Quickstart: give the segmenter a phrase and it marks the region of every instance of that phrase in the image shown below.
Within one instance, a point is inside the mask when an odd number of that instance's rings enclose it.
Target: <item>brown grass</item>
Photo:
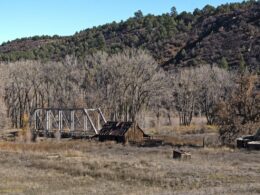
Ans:
[[[182,148],[192,153],[192,159],[188,161],[172,160],[172,147],[168,146],[153,148],[145,148],[133,146],[116,144],[111,142],[100,143],[93,141],[62,141],[47,140],[37,143],[20,143],[0,142],[0,194],[221,194],[256,194],[260,192],[260,153],[257,151],[244,151],[234,150],[227,148],[204,148],[199,149],[187,148]]]
[[[189,126],[162,126],[158,129],[154,127],[152,128],[148,128],[144,131],[146,131],[146,133],[154,135],[175,135],[196,134],[214,133],[218,133],[218,127],[213,125],[199,124],[192,124]]]
[[[146,133],[152,136],[152,138],[156,139],[160,139],[164,141],[164,143],[173,145],[178,146],[196,146],[200,147],[203,146],[203,141],[206,146],[219,146],[220,142],[219,141],[218,128],[217,126],[201,124],[193,124],[189,126],[163,126],[158,130],[155,128],[149,128],[145,130]]]

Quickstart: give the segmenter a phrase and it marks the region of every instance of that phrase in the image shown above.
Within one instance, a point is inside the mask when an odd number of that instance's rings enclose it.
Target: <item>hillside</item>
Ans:
[[[259,4],[246,9],[240,9],[223,14],[209,16],[200,18],[195,25],[196,27],[192,29],[189,35],[189,38],[184,47],[172,58],[164,64],[165,67],[169,67],[173,64],[180,64],[184,66],[193,66],[201,62],[214,63],[218,63],[222,57],[227,59],[229,66],[233,67],[239,65],[240,61],[245,61],[251,68],[255,67],[259,67],[260,55],[259,57],[260,45],[260,7]]]
[[[98,50],[104,50],[110,53],[115,53],[127,47],[143,48],[149,50],[156,60],[166,69],[170,69],[181,66],[195,66],[202,63],[215,64],[219,64],[224,57],[231,67],[236,67],[243,62],[251,69],[259,69],[260,54],[259,56],[260,46],[260,7],[259,2],[251,1],[246,2],[222,5],[216,8],[208,5],[201,10],[197,9],[192,13],[183,12],[178,15],[174,9],[170,12],[159,16],[149,15],[143,16],[142,11],[137,11],[134,16],[125,21],[111,23],[78,32],[73,35],[68,37],[51,36],[38,36],[20,39],[5,43],[0,46],[0,61],[15,61],[21,59],[61,60],[67,55],[74,55],[80,58],[84,58],[87,53],[92,53]]]

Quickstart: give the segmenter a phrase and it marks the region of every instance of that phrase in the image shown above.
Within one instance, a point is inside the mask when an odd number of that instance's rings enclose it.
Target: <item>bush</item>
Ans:
[[[248,134],[252,134],[256,133],[257,129],[260,125],[260,93],[256,86],[259,81],[259,76],[255,75],[242,75],[237,79],[237,83],[236,87],[232,93],[231,97],[227,100],[219,103],[217,113],[217,119],[220,126],[220,130],[219,131],[222,144],[229,145],[234,145],[235,141],[239,136]]]

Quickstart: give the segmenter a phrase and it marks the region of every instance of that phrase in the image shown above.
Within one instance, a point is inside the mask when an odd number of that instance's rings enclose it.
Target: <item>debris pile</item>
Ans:
[[[242,137],[237,139],[237,147],[240,148],[244,148],[251,149],[260,150],[260,127],[255,135],[250,135]]]
[[[191,159],[191,154],[183,150],[173,150],[173,159],[180,159],[184,160]]]

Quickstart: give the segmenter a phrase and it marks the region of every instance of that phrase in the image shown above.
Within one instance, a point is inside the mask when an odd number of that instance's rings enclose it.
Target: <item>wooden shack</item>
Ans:
[[[142,129],[137,125],[135,125],[131,122],[121,122],[107,121],[109,122],[105,123],[99,133],[99,141],[105,141],[110,140],[123,143],[132,142],[139,142],[143,141],[145,135]]]

